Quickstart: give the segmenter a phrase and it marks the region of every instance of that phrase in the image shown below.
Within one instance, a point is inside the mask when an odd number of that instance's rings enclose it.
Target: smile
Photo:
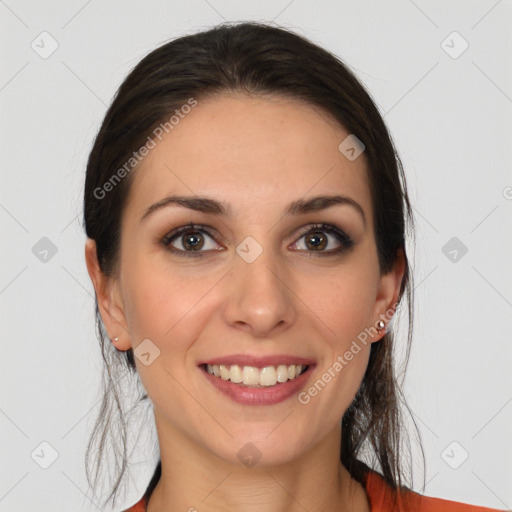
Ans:
[[[220,364],[207,364],[203,366],[210,375],[237,384],[254,387],[264,387],[273,386],[279,383],[284,383],[290,380],[296,379],[308,369],[308,365],[294,364],[288,365],[282,364],[275,366],[267,366],[260,368],[253,366],[248,366]]]
[[[310,379],[316,364],[279,364],[275,366],[266,365],[262,367],[233,364],[209,364],[205,363],[199,365],[201,372],[212,386],[223,395],[242,405],[257,406],[270,406],[291,399],[304,388]]]

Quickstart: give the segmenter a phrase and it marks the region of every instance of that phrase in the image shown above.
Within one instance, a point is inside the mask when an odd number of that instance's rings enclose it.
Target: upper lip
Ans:
[[[215,365],[225,364],[226,365],[252,366],[261,368],[267,366],[277,366],[281,364],[290,365],[296,364],[305,365],[311,365],[316,362],[312,359],[288,354],[284,354],[261,356],[246,354],[232,354],[230,355],[221,356],[198,362],[198,365],[206,364]]]

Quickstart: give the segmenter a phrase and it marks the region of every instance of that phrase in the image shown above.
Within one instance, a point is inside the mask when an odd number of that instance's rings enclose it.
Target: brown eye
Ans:
[[[203,226],[195,226],[192,224],[174,231],[166,235],[161,242],[169,251],[180,255],[196,257],[197,256],[201,256],[204,251],[202,250],[205,246],[205,235],[213,241],[213,237],[205,230]],[[216,244],[210,247],[206,247],[206,250],[215,250]],[[178,243],[178,247],[172,245],[175,241]]]
[[[203,257],[205,252],[210,252],[213,250],[221,250],[218,245],[214,243],[209,247],[205,246],[208,238],[214,242],[214,238],[208,231],[205,226],[197,226],[191,224],[180,228],[168,234],[161,240],[161,244],[169,251],[180,256],[191,257]],[[303,250],[312,254],[315,253],[320,256],[327,256],[341,253],[351,248],[354,244],[351,238],[342,230],[330,224],[318,224],[320,225],[309,226],[302,234],[299,239],[305,238],[305,248],[298,250]],[[337,241],[340,246],[324,250],[329,246]],[[297,250],[298,242],[295,242],[292,247]],[[172,244],[177,242],[181,247]]]
[[[197,231],[195,232],[187,232],[183,235],[181,235],[181,242],[185,250],[191,249],[194,250],[198,250],[202,248],[204,244],[204,239],[202,234]]]
[[[351,248],[354,244],[351,238],[343,231],[335,226],[327,224],[321,224],[308,227],[306,231],[302,233],[300,239],[304,238],[306,247],[304,250],[321,255],[331,255],[343,252]],[[331,245],[328,234],[339,243],[339,247],[335,247],[330,250],[323,250],[329,245]],[[298,242],[295,242],[294,246],[298,246]]]
[[[319,248],[322,249],[326,247],[328,242],[328,238],[322,232],[318,232],[313,232],[309,233],[306,237],[306,244],[308,248],[312,247],[311,251]]]

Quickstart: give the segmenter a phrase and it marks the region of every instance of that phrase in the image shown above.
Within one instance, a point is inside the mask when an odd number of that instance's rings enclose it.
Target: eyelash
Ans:
[[[329,251],[307,251],[313,254],[316,253],[320,256],[333,256],[342,253],[351,248],[354,244],[353,240],[343,231],[335,226],[327,223],[315,224],[310,226],[300,234],[297,240],[299,240],[310,232],[321,231],[334,235],[341,244],[340,248]],[[205,233],[213,239],[213,237],[203,225],[195,225],[191,223],[188,225],[177,229],[165,235],[161,242],[167,250],[179,256],[190,257],[201,257],[203,253],[211,251],[185,251],[175,248],[170,245],[173,240],[190,231]]]

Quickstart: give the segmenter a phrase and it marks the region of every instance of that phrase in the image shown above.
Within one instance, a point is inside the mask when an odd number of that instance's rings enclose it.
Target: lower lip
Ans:
[[[273,405],[284,401],[296,394],[304,386],[310,375],[314,365],[309,365],[308,369],[298,377],[283,383],[277,383],[276,385],[267,387],[253,387],[236,384],[210,374],[204,368],[200,368],[202,372],[208,380],[213,386],[236,402],[245,405]]]

